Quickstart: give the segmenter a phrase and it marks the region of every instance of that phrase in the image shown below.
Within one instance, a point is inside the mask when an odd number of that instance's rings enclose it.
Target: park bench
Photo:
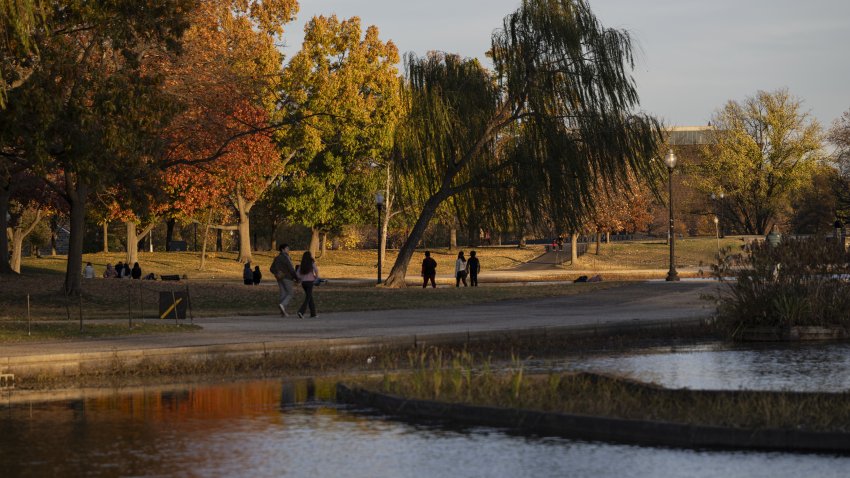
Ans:
[[[159,277],[163,281],[178,281],[181,279],[179,274],[167,275],[164,274]]]

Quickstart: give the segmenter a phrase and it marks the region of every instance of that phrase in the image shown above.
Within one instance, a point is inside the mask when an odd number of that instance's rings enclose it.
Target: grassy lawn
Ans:
[[[191,279],[226,279],[241,280],[243,266],[235,261],[237,254],[232,252],[207,253],[204,270],[199,272],[200,252],[139,252],[139,261],[144,273],[187,275]],[[328,250],[317,260],[322,276],[329,278],[376,278],[377,250]],[[543,253],[542,246],[521,249],[514,247],[485,247],[476,249],[486,270],[510,269]],[[64,274],[66,262],[65,256],[39,258],[27,257],[23,259],[23,271]],[[102,275],[107,263],[115,264],[126,259],[125,253],[87,254],[83,255],[83,263],[92,262],[98,276]],[[446,273],[452,270],[458,252],[445,249],[431,249],[432,256],[438,263],[438,273]],[[271,278],[269,268],[276,253],[263,251],[253,253],[253,266],[259,266],[265,278]],[[409,271],[413,275],[418,274],[418,266],[424,257],[424,251],[417,251],[413,257]],[[388,273],[396,258],[398,251],[388,251],[384,263],[384,274]],[[299,263],[303,251],[292,251],[291,256],[295,264]],[[463,248],[467,255],[471,249]]]
[[[595,243],[589,245],[587,254],[579,258],[575,265],[565,264],[565,269],[606,271],[640,269],[665,269],[669,267],[669,247],[663,239],[654,241],[644,241],[614,242],[610,244],[602,244],[599,255],[595,255]],[[717,251],[717,242],[715,238],[686,238],[676,240],[675,247],[677,267],[704,267],[708,270],[709,265],[715,262],[715,255]],[[720,240],[720,248],[732,248],[732,252],[737,252],[744,243],[739,237],[728,237]]]
[[[0,343],[14,343],[75,338],[84,337],[89,338],[112,337],[139,334],[152,334],[188,332],[202,329],[197,325],[185,324],[176,325],[172,322],[156,323],[135,323],[131,329],[127,323],[105,323],[86,321],[81,332],[77,316],[77,320],[57,322],[33,321],[30,325],[25,321],[18,321],[0,320]]]
[[[246,286],[235,280],[193,280],[174,282],[105,279],[83,280],[83,296],[67,299],[61,292],[63,277],[57,274],[29,273],[13,279],[6,277],[0,279],[3,292],[0,296],[0,321],[26,321],[26,298],[29,293],[32,320],[61,320],[78,321],[81,308],[84,320],[101,319],[157,318],[158,314],[158,298],[160,292],[189,291],[192,313],[196,317],[277,314],[278,287],[271,282],[258,286]],[[617,281],[592,284],[551,284],[515,287],[488,285],[476,288],[440,287],[426,290],[416,287],[401,289],[378,288],[368,283],[336,284],[332,281],[315,289],[316,302],[320,312],[329,312],[421,308],[434,308],[508,300],[541,298],[576,294],[618,286]],[[296,287],[295,303],[300,303],[303,296],[300,287]]]

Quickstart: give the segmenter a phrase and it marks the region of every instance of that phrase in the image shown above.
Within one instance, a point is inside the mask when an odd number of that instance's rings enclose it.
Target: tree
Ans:
[[[149,176],[152,163],[162,145],[157,134],[175,111],[173,99],[161,92],[162,77],[156,72],[145,72],[141,67],[145,55],[174,46],[185,27],[184,12],[191,11],[194,2],[190,0],[154,0],[143,4],[122,0],[115,2],[73,2],[52,4],[47,14],[51,29],[43,28],[34,36],[39,54],[38,62],[22,84],[9,92],[7,108],[0,115],[3,148],[15,148],[17,158],[24,158],[28,168],[39,173],[70,206],[71,233],[64,289],[67,294],[79,294],[82,265],[82,250],[86,205],[91,195],[114,183],[142,181]]]
[[[37,55],[37,47],[34,35],[45,22],[45,7],[40,0],[0,0],[0,56],[0,109],[5,108],[8,90],[19,86],[27,77],[31,71]]]
[[[283,32],[283,26],[292,19],[298,7],[296,0],[270,2],[230,0],[218,0],[204,3],[192,14],[192,24],[185,37],[183,55],[171,57],[163,63],[170,72],[175,93],[188,105],[165,132],[171,146],[165,167],[173,167],[166,174],[172,207],[169,212],[169,221],[176,215],[191,216],[197,211],[223,207],[231,209],[237,225],[217,224],[214,228],[239,231],[239,262],[251,261],[250,226],[250,211],[271,183],[282,173],[292,154],[282,156],[275,146],[278,127],[286,124],[288,118],[279,112],[280,106],[289,102],[279,98],[282,58],[274,42]]]
[[[296,153],[291,169],[279,195],[280,205],[292,220],[312,229],[311,250],[315,253],[318,248],[319,233],[341,228],[345,224],[361,223],[374,210],[373,195],[379,183],[371,165],[387,157],[392,146],[392,136],[399,114],[398,72],[395,65],[399,60],[397,49],[392,42],[381,42],[377,28],[372,26],[362,31],[359,17],[341,20],[336,17],[316,16],[306,24],[303,47],[290,61],[285,70],[284,89],[290,98],[290,114],[323,113],[305,119],[288,131],[282,140],[285,149]]]
[[[725,191],[724,218],[733,221],[738,229],[747,234],[766,234],[779,218],[779,214],[790,207],[790,194],[809,181],[821,154],[821,129],[818,123],[802,110],[802,103],[783,89],[772,92],[761,91],[741,102],[731,101],[713,116],[713,142],[703,148],[704,161],[696,167],[692,179],[696,187],[706,195],[718,191]]]
[[[842,114],[842,117],[834,122],[829,132],[828,137],[829,142],[835,146],[835,152],[833,156],[833,160],[838,172],[832,184],[832,189],[836,199],[836,214],[846,225],[850,220],[850,109]]]
[[[631,113],[639,99],[629,70],[632,66],[631,39],[626,32],[605,28],[599,23],[585,0],[526,0],[518,10],[505,18],[502,29],[493,34],[491,45],[494,72],[487,71],[475,60],[464,60],[454,55],[432,53],[424,58],[408,57],[406,85],[408,92],[406,138],[400,165],[403,173],[414,175],[425,199],[418,220],[400,251],[386,285],[403,286],[407,267],[418,242],[438,207],[448,198],[470,189],[515,200],[516,207],[533,222],[540,218],[532,212],[544,207],[561,223],[577,225],[591,207],[590,194],[598,176],[611,181],[624,180],[628,166],[641,175],[653,173],[648,160],[654,155],[661,127],[652,117]],[[509,189],[520,190],[521,194],[506,194]]]

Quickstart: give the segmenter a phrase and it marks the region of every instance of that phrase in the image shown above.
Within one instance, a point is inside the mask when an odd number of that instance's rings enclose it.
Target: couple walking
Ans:
[[[465,257],[463,251],[460,251],[455,264],[455,268],[456,288],[463,282],[464,286],[467,286],[466,278],[469,274],[471,285],[473,287],[478,286],[478,275],[480,271],[480,263],[475,251],[470,252],[470,257],[468,261]],[[431,256],[430,251],[426,251],[422,266],[423,288],[426,288],[429,280],[433,288],[437,287],[436,286],[435,280],[437,263]]]
[[[313,288],[319,277],[318,267],[310,252],[305,250],[300,265],[296,268],[293,264],[289,255],[290,250],[288,244],[282,244],[279,248],[279,254],[272,263],[270,270],[276,279],[280,290],[279,307],[282,317],[287,317],[286,305],[290,302],[294,294],[294,284],[299,282],[305,292],[305,300],[296,314],[301,319],[309,306],[311,318],[317,317],[316,308],[313,297]]]

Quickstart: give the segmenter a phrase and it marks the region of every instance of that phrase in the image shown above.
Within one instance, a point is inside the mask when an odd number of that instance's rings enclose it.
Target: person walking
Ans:
[[[470,281],[470,286],[474,287],[478,287],[478,275],[480,271],[480,263],[475,251],[471,251],[469,259],[466,266],[469,273]]]
[[[283,317],[287,317],[286,305],[290,302],[294,294],[294,283],[297,279],[296,272],[289,255],[290,250],[288,244],[283,244],[279,246],[279,255],[275,257],[270,269],[276,280],[280,290],[279,301],[279,308]]]
[[[462,280],[465,288],[467,285],[466,279],[467,271],[467,262],[464,255],[464,251],[460,251],[457,258],[455,267],[456,285],[458,288]]]
[[[297,276],[305,292],[305,298],[303,303],[297,312],[298,318],[303,318],[303,314],[306,312],[308,305],[310,312],[310,318],[317,318],[316,308],[313,297],[313,288],[316,282],[319,278],[319,272],[315,261],[309,251],[305,251],[300,264],[297,270]]]
[[[141,279],[142,273],[142,271],[138,262],[135,262],[130,274],[132,279]]]
[[[262,278],[262,274],[259,266],[256,266],[252,274],[252,279],[253,285],[259,285],[259,282],[260,284]]]
[[[422,266],[423,288],[426,288],[429,280],[431,281],[432,288],[436,288],[435,280],[437,263],[431,256],[430,251],[426,251],[424,260],[423,258]]]
[[[243,273],[243,283],[246,285],[253,285],[253,273],[251,268],[251,264],[252,263],[248,262],[244,264]]]

